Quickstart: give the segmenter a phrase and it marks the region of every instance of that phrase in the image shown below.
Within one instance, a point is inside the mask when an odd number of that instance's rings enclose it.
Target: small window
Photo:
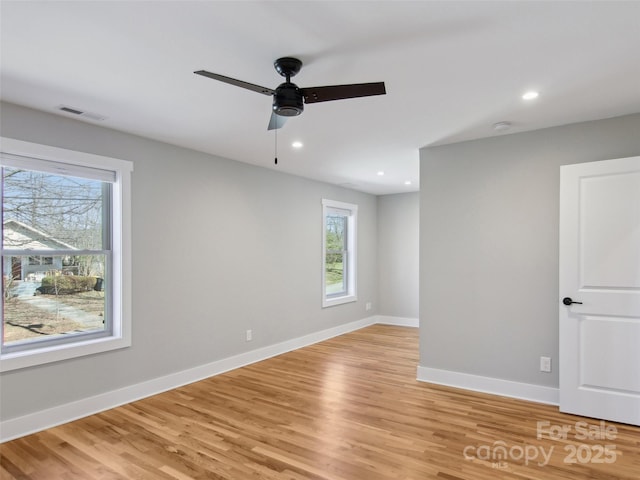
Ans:
[[[2,371],[45,363],[118,348],[130,345],[130,307],[128,291],[130,287],[130,215],[129,208],[131,163],[113,159],[4,139],[1,159],[2,257],[2,340],[0,348],[0,362]],[[12,151],[12,145],[19,147],[19,156]]]
[[[323,307],[326,307],[356,301],[356,240],[357,218],[357,205],[323,199],[323,283]]]
[[[53,265],[53,257],[41,256],[29,256],[29,265]]]

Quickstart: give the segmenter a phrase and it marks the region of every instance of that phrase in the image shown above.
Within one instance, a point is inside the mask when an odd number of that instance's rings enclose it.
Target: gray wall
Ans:
[[[558,387],[558,254],[559,166],[569,164],[640,155],[640,114],[430,148],[421,149],[420,241],[420,366],[554,387]],[[539,358],[543,354],[554,359],[553,374],[539,373]]]
[[[2,136],[133,161],[133,344],[131,348],[1,374],[0,418],[6,420],[160,377],[251,350],[368,317],[377,313],[377,198],[370,195],[220,158],[9,104],[1,104]],[[358,302],[321,309],[321,201],[322,197],[359,204],[358,267]],[[253,342],[245,342],[245,329],[253,329]],[[367,301],[374,303],[374,310],[365,312]]]
[[[379,291],[378,314],[415,319],[419,317],[419,199],[419,192],[378,196],[378,245]]]

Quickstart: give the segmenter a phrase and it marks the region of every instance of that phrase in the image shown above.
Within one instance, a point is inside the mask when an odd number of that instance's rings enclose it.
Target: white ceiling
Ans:
[[[512,122],[510,133],[640,112],[640,2],[399,2],[335,2],[105,1],[1,1],[1,98],[6,101],[77,118],[55,110],[61,104],[107,117],[101,121],[84,118],[80,120],[257,165],[377,194],[419,190],[419,147],[504,134],[491,128],[498,121]],[[192,74],[200,68],[274,89],[283,79],[273,69],[273,60],[283,56],[298,56],[305,65],[293,80],[299,87],[385,81],[388,95],[307,105],[302,116],[290,119],[278,133],[278,166],[274,166],[275,133],[266,131],[272,100],[267,96]],[[527,102],[520,97],[529,88],[541,91],[538,100]],[[289,147],[294,139],[305,143],[299,151]]]

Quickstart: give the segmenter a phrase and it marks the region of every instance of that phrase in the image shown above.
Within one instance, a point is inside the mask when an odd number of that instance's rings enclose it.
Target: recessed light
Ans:
[[[379,176],[384,176],[385,172],[384,174],[384,171],[378,171],[377,174]]]
[[[525,100],[531,100],[536,98],[539,96],[539,92],[535,91],[529,91],[522,95],[522,98]]]
[[[409,180],[408,180],[403,183],[406,185],[410,185],[413,183]]]
[[[295,141],[292,143],[292,147],[298,149],[303,147],[303,143],[299,141]]]
[[[511,127],[511,123],[506,121],[503,121],[493,124],[493,126],[492,126],[494,130],[501,131],[507,130]]]

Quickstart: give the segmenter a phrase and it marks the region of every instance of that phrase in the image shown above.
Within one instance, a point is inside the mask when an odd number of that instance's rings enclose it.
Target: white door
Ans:
[[[559,365],[560,385],[560,410],[569,413],[632,424],[640,426],[640,157],[627,158],[570,165],[561,167],[560,222],[560,311],[559,315],[560,351]]]

